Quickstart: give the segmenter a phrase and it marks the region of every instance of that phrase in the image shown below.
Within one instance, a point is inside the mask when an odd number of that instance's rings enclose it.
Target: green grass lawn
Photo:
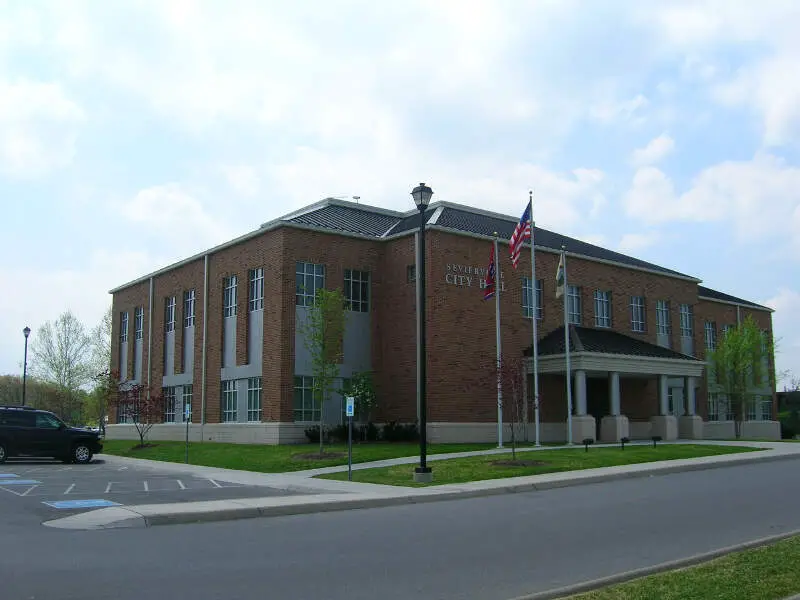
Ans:
[[[655,575],[595,591],[573,596],[569,600],[684,600],[688,599],[731,600],[779,600],[800,592],[800,569],[795,568],[800,562],[800,537],[793,537],[775,544],[729,555],[699,566]]]
[[[434,484],[417,484],[412,481],[413,465],[405,465],[375,468],[353,471],[352,480],[358,482],[405,486],[440,485],[491,479],[541,474],[658,461],[700,457],[755,451],[760,449],[734,446],[671,445],[647,446],[627,446],[624,451],[618,447],[590,448],[587,453],[583,448],[537,451],[517,453],[518,460],[533,460],[543,463],[529,466],[508,466],[494,465],[494,461],[511,459],[510,454],[500,456],[494,455],[442,460],[429,463],[434,473]],[[319,477],[334,479],[347,479],[347,473],[336,473]]]
[[[299,458],[302,454],[318,453],[319,444],[285,445],[262,445],[232,444],[209,442],[190,442],[189,459],[190,464],[262,472],[286,472],[347,464],[347,444],[325,445],[325,452],[332,454],[330,458],[317,459]],[[184,462],[185,442],[163,441],[152,442],[154,447],[134,449],[138,441],[105,440],[103,452],[114,455],[170,462]],[[419,443],[365,443],[353,445],[353,462],[358,463],[418,455]],[[428,454],[484,450],[494,448],[495,444],[428,444]],[[332,456],[336,453],[344,455],[338,457]]]

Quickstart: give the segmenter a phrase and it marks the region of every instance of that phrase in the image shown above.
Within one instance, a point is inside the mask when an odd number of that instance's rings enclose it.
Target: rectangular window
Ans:
[[[191,417],[193,394],[193,385],[184,385],[182,389],[182,393],[183,421],[186,422],[186,415],[188,411],[190,421]]]
[[[533,313],[533,308],[531,282],[531,278],[523,277],[522,297],[523,307],[523,313],[526,318],[531,318]],[[543,320],[543,279],[536,279],[536,291],[535,295],[536,303],[536,316],[537,320]]]
[[[263,267],[249,270],[249,308],[250,312],[261,310],[263,310],[264,298],[264,276]]]
[[[314,397],[314,378],[307,376],[296,376],[294,388],[294,422],[318,422],[320,417],[320,404]]]
[[[262,406],[262,377],[256,377],[248,379],[248,395],[247,422],[261,422]]]
[[[236,316],[237,312],[237,277],[233,274],[232,276],[224,278],[223,285],[224,294],[223,299],[223,307],[224,317],[229,317]]]
[[[221,393],[222,397],[221,400],[222,422],[224,423],[237,421],[237,405],[238,401],[236,384],[236,380],[228,380],[226,381],[222,381]]]
[[[671,326],[670,303],[666,300],[658,300],[656,304],[656,315],[657,335],[667,335],[671,334]]]
[[[762,396],[760,404],[761,408],[761,421],[768,421],[772,420],[772,399],[766,396]]]
[[[745,421],[755,421],[759,419],[760,415],[759,396],[756,396],[746,402],[746,412]]]
[[[344,293],[347,310],[357,312],[369,312],[370,292],[370,272],[364,271],[345,269],[344,274]]]
[[[164,387],[163,391],[165,411],[164,422],[167,423],[176,423],[176,396],[175,387]]]
[[[708,421],[719,421],[723,420],[730,421],[734,420],[733,408],[730,404],[726,395],[719,393],[708,393]]]
[[[175,295],[166,299],[165,304],[165,332],[171,332],[175,330],[175,318],[176,300]]]
[[[681,337],[693,337],[693,309],[691,305],[687,304],[680,304],[680,319]]]
[[[124,343],[128,341],[128,311],[120,313],[120,342]]]
[[[633,332],[645,332],[646,328],[645,303],[645,298],[642,296],[631,296],[631,326]]]
[[[731,324],[724,324],[722,328],[722,334],[723,340],[727,334],[735,329],[735,326]]]
[[[143,339],[143,307],[137,307],[135,310],[135,339],[139,340]]]
[[[706,321],[704,325],[705,341],[706,349],[712,351],[716,349],[716,323],[711,321]]]
[[[610,328],[612,323],[611,316],[611,292],[596,290],[594,294],[595,312],[595,326],[597,327]]]
[[[195,326],[195,290],[193,289],[184,292],[184,327],[186,328]]]
[[[412,283],[416,281],[416,266],[414,265],[408,265],[407,268],[407,281],[408,283]]]
[[[579,286],[572,285],[568,285],[567,296],[567,300],[568,322],[571,324],[581,325],[582,321],[582,312],[581,289]]]
[[[316,294],[316,290],[324,288],[325,278],[325,270],[324,265],[307,262],[296,262],[296,304],[299,306],[313,306]]]

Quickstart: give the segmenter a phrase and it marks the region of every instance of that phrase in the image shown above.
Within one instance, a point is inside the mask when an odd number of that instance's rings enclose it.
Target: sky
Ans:
[[[423,180],[434,189],[434,198],[518,216],[533,189],[536,224],[695,276],[706,286],[773,307],[778,369],[800,375],[800,68],[800,4],[796,0],[586,1],[569,0],[479,1],[192,1],[38,2],[34,0],[0,0],[0,290],[0,373],[21,373],[24,350],[23,326],[34,329],[69,308],[90,328],[100,321],[115,286],[258,227],[262,223],[327,197],[359,197],[362,203],[398,210],[413,209],[410,189]]]

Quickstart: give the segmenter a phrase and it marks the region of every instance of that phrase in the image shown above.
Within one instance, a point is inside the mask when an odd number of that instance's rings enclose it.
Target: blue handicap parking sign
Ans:
[[[101,507],[120,506],[120,504],[109,500],[101,499],[90,499],[88,500],[75,500],[42,502],[45,504],[53,508],[60,509],[71,509],[90,508]]]
[[[9,479],[8,479],[0,480],[0,486],[15,485],[37,485],[41,483],[40,481],[36,480]]]

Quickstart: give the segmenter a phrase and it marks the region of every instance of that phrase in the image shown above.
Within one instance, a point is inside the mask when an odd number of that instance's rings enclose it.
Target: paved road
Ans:
[[[799,528],[800,459],[504,496],[348,512],[130,530],[71,531],[8,526],[0,512],[0,535],[4,550],[0,564],[3,600],[42,599],[94,599],[189,598],[195,600],[284,598],[288,599],[406,600],[410,598],[502,600],[649,565],[785,531]]]

